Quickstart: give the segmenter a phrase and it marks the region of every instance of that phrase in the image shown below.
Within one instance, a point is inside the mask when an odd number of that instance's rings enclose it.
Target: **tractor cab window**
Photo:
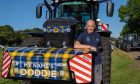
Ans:
[[[85,25],[85,24],[88,20],[92,18],[91,14],[91,10],[87,4],[88,3],[82,2],[64,2],[66,3],[62,3],[58,8],[60,8],[57,10],[59,10],[58,14],[58,18],[59,16],[62,17],[66,17],[75,18],[79,21],[84,25]],[[61,9],[61,13],[60,15],[60,11]]]
[[[139,39],[139,36],[137,35],[130,35],[128,39],[130,40],[134,40]]]

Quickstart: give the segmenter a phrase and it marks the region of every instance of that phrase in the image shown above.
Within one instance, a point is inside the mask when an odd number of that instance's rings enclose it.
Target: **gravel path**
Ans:
[[[140,51],[136,51],[132,50],[131,52],[125,52],[129,54],[130,58],[131,58],[136,61],[134,66],[132,67],[140,69]]]
[[[140,61],[140,51],[132,51],[127,53],[131,54],[130,55],[130,56],[132,59]]]

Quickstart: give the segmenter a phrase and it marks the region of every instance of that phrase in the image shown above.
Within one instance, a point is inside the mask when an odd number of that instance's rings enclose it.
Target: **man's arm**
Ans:
[[[82,44],[78,41],[76,41],[74,45],[74,48],[85,48],[95,51],[96,51],[98,50],[94,47],[90,45],[86,45]]]

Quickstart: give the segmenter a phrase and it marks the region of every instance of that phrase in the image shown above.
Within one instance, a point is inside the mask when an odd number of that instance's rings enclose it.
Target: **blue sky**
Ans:
[[[44,1],[42,0],[0,0],[0,23],[1,27],[3,25],[11,25],[14,29],[15,30],[20,30],[32,28],[42,28],[42,25],[45,20],[45,13],[43,13],[43,17],[41,19],[37,19],[35,16],[36,8],[37,4],[41,3]],[[121,30],[122,30],[124,23],[120,22],[119,20],[120,20],[118,16],[118,10],[120,6],[121,5],[125,5],[127,0],[111,0],[115,3],[115,7],[114,16],[112,17],[107,17],[106,14],[106,4],[104,3],[100,4],[101,8],[100,6],[99,17],[103,23],[110,24],[110,29],[112,32],[112,36],[114,37],[118,37]],[[44,10],[46,9],[44,8],[43,8]],[[51,0],[47,0],[49,1]]]

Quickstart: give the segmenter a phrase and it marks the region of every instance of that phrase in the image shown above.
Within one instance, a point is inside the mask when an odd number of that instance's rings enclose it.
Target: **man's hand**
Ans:
[[[95,47],[91,46],[90,50],[92,50],[96,52],[97,50]]]

